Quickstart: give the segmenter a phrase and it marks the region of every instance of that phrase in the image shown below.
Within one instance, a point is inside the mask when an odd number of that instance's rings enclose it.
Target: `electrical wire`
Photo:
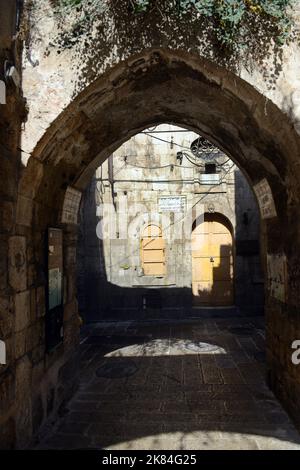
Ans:
[[[187,147],[177,143],[173,141],[169,141],[165,139],[163,139],[159,137],[153,135],[149,132],[143,131],[140,133],[143,134],[147,135],[152,138],[163,142],[166,143],[170,144],[171,145],[169,146],[174,145],[179,147],[190,151],[191,150]]]
[[[198,181],[197,179],[193,179],[185,180],[181,178],[176,180],[174,179],[156,180],[158,179],[114,179],[114,183],[155,183],[153,184],[160,183],[188,183],[192,184]],[[110,181],[107,178],[102,180],[103,181]]]
[[[214,187],[219,186],[224,182],[227,175],[230,171],[235,165],[234,162],[229,169],[228,167],[228,169],[221,180],[216,184],[212,185],[209,190],[198,199],[192,206],[189,210],[193,210],[203,199],[208,196]],[[114,264],[111,264],[107,267],[110,269],[115,267],[121,263],[119,262],[123,263],[131,258],[131,257],[139,252],[140,248],[138,248],[126,256],[120,261]],[[186,216],[186,214],[184,214],[181,218],[177,220],[172,222],[166,227],[163,229],[167,230],[173,226],[173,227],[177,224],[183,221]]]
[[[190,152],[191,151],[190,148],[187,147],[177,143],[178,142],[171,141],[152,135],[151,132],[143,131],[140,133],[147,135],[152,138],[163,142],[169,144],[170,146],[175,145]],[[185,152],[182,152],[185,156],[190,162],[191,163],[196,166],[204,166],[202,165],[192,161]],[[229,158],[224,162],[222,163],[216,162],[216,165],[220,167],[224,166],[227,163],[232,160]],[[218,150],[219,150],[217,147],[215,148]],[[210,155],[212,153],[211,151]],[[199,150],[199,145],[198,148]]]
[[[182,152],[183,154],[187,159],[190,163],[197,167],[204,168],[205,166],[205,164],[197,164],[197,163],[192,161],[187,153],[183,152]]]
[[[151,170],[159,169],[170,168],[174,167],[179,168],[189,169],[192,167],[188,166],[184,166],[177,164],[170,164],[159,166],[147,167],[149,166],[143,166],[126,162],[126,165],[142,169]]]

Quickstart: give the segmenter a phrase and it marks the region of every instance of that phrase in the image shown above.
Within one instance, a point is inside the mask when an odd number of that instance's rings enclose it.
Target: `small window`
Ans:
[[[165,251],[165,241],[162,237],[162,231],[160,227],[156,225],[152,224],[146,227],[143,233],[141,241],[141,262],[144,274],[144,275],[149,276],[153,276],[162,277],[166,274]]]
[[[208,174],[215,174],[216,172],[216,164],[212,163],[206,163],[205,166],[205,173]]]

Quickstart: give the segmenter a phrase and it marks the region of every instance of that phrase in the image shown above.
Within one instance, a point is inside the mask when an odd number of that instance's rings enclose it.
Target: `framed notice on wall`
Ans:
[[[53,228],[49,228],[47,234],[47,303],[46,326],[46,340],[47,350],[50,350],[62,342],[63,338],[63,232],[61,229]]]
[[[159,212],[185,212],[186,208],[186,197],[184,196],[173,196],[169,195],[171,196],[162,196],[158,198],[158,204]]]

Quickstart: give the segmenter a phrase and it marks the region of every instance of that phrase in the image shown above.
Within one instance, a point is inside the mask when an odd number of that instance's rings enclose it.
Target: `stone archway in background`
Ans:
[[[28,370],[32,391],[32,403],[39,399],[44,403],[48,393],[53,394],[53,411],[66,398],[73,382],[74,351],[78,341],[78,324],[76,294],[76,225],[62,222],[62,211],[67,189],[71,187],[78,191],[83,190],[99,165],[124,142],[141,130],[154,125],[167,122],[185,127],[202,135],[226,153],[242,169],[252,187],[256,187],[262,209],[265,258],[265,271],[270,273],[266,291],[267,356],[270,384],[294,417],[300,423],[299,408],[300,384],[296,368],[290,361],[292,343],[300,329],[300,319],[296,311],[300,301],[300,275],[298,259],[300,253],[299,222],[300,173],[298,160],[300,140],[288,118],[273,104],[251,86],[233,74],[203,59],[184,53],[156,49],[144,52],[114,67],[82,92],[52,124],[38,144],[24,169],[19,184],[17,215],[17,251],[27,247],[27,270],[22,273],[29,290],[35,286],[42,304],[44,300],[46,269],[44,247],[44,239],[47,226],[59,227],[64,230],[64,268],[65,272],[64,345],[44,361],[41,381],[34,382],[34,370]],[[283,280],[280,276],[286,268],[288,278]],[[36,311],[31,311],[32,318],[36,318]],[[43,413],[39,425],[46,419]],[[31,310],[39,307],[31,305]]]

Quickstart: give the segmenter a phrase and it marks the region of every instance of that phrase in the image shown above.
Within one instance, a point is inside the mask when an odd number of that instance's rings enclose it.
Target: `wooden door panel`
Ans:
[[[192,288],[195,304],[202,305],[230,305],[233,301],[233,265],[232,242],[232,236],[228,228],[218,221],[206,221],[194,230],[192,237]]]
[[[214,258],[214,261],[212,271],[212,277],[214,282],[217,281],[222,281],[222,280],[231,282],[233,275],[233,267],[231,262],[231,258]]]
[[[141,262],[144,274],[144,275],[149,276],[164,276],[166,272],[165,259],[165,241],[162,237],[162,233],[161,228],[155,225],[149,225],[144,232],[144,236],[141,241]]]
[[[210,282],[211,280],[211,269],[210,262],[208,258],[199,258],[198,262],[194,263],[192,267],[192,276],[193,282],[201,282],[205,281],[206,282]]]
[[[202,234],[208,234],[210,231],[210,223],[205,221],[197,226],[193,231],[193,235]]]
[[[158,262],[163,263],[164,261],[164,250],[145,250],[143,256],[143,261],[146,263],[154,263]]]
[[[211,298],[211,293],[212,287],[210,282],[200,282],[202,283],[193,282],[192,289],[193,295],[199,299],[201,299],[201,303],[204,302],[209,302]]]
[[[165,273],[165,264],[163,263],[145,263],[144,266],[144,275],[157,276],[163,276]]]
[[[233,295],[232,282],[231,280],[227,281],[221,281],[215,280],[214,282],[212,294],[213,299],[212,300],[215,306],[216,305],[231,305],[233,302]]]
[[[161,238],[145,238],[143,239],[142,240],[142,248],[145,250],[159,249],[163,249],[165,246],[164,240]]]
[[[230,233],[228,229],[224,225],[219,222],[213,221],[215,222],[210,222],[211,226],[211,232],[215,234],[226,234],[226,235]]]
[[[230,234],[216,233],[212,233],[211,236],[211,244],[216,244],[220,246],[220,247],[224,245],[230,245],[231,247],[232,242]]]
[[[162,231],[160,227],[156,225],[152,225],[152,224],[145,228],[143,235],[144,238],[150,238],[150,239],[154,238],[158,238],[162,237]]]

